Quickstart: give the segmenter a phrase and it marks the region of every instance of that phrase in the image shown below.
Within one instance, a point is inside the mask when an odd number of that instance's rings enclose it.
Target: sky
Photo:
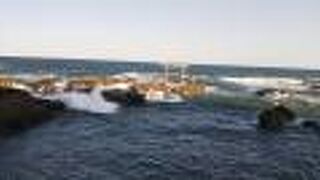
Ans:
[[[315,0],[0,0],[0,55],[8,55],[77,58],[89,58],[149,61],[184,61],[194,63],[229,64],[263,66],[280,66],[314,68],[320,68],[320,0]]]

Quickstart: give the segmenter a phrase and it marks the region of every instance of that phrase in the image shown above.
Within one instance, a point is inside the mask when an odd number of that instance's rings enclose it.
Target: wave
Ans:
[[[30,73],[22,73],[11,75],[6,75],[9,77],[20,80],[26,82],[30,83],[33,82],[39,81],[45,79],[52,79],[59,78],[59,76],[55,74],[50,73],[46,73],[42,72],[44,73],[36,73],[38,74]]]
[[[118,112],[117,111],[119,107],[119,104],[113,102],[109,102],[104,99],[101,95],[101,88],[94,88],[91,93],[81,92],[77,92],[73,91],[69,92],[64,92],[47,95],[43,96],[44,99],[57,100],[63,102],[69,109],[88,112],[93,113],[101,113],[106,114]]]
[[[307,102],[311,104],[313,104],[320,105],[320,95],[315,96],[315,95],[302,94],[299,94],[295,95],[295,98],[298,100]]]
[[[206,96],[201,98],[198,102],[206,108],[212,108],[216,106],[226,106],[232,108],[237,108],[252,109],[258,112],[260,110],[274,105],[274,103],[281,103],[288,107],[302,117],[320,117],[320,91],[310,90],[309,85],[302,80],[293,78],[284,78],[240,77],[222,77],[219,79],[215,79],[214,85],[207,91],[208,93]],[[257,92],[265,90],[266,94],[260,96]]]
[[[320,104],[320,88],[317,89],[320,79],[309,79],[286,77],[265,77],[261,76],[257,77],[249,76],[242,77],[230,76],[213,76],[200,74],[191,76],[197,81],[206,85],[203,97],[198,98],[205,104],[228,105],[235,107],[256,108],[262,108],[269,105],[279,95],[276,90],[283,90],[284,93],[280,93],[281,99],[288,91],[291,97],[285,97],[289,100],[285,102],[299,111],[308,112],[318,111]],[[68,77],[49,74],[42,74],[36,75],[28,74],[14,75],[15,78],[26,80],[28,82],[32,82],[43,79],[58,79],[53,85],[58,92],[39,96],[46,99],[58,100],[66,104],[67,107],[74,110],[85,111],[95,113],[113,113],[118,111],[120,104],[107,100],[101,96],[102,87],[94,87],[90,93],[77,91],[78,90],[64,91],[68,88],[65,81],[68,81]],[[136,79],[132,82],[150,82],[155,77],[159,76],[159,74],[153,73],[147,73],[129,72],[112,75],[114,78],[125,79]],[[174,103],[183,101],[177,95],[167,96],[161,93],[154,92],[145,96],[145,100],[152,102],[154,101],[159,102]],[[118,83],[111,85],[105,86],[103,90],[114,90],[112,89],[127,90],[133,85],[129,83]],[[256,94],[262,90],[266,90],[267,94],[262,96]],[[18,86],[16,88],[25,89],[28,87]],[[272,90],[267,91],[268,87]]]
[[[306,90],[307,88],[303,79],[284,77],[222,77],[218,78],[219,82],[232,85],[236,85],[247,88],[247,90],[252,91],[253,91],[265,88],[277,88],[281,89],[302,90]]]

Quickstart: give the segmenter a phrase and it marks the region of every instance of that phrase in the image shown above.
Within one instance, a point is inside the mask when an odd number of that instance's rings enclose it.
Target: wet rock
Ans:
[[[7,134],[18,132],[25,129],[46,121],[50,119],[60,111],[66,109],[63,103],[57,101],[53,101],[45,100],[38,99],[32,96],[27,92],[22,90],[6,88],[0,88],[0,135]]]
[[[263,97],[269,94],[273,94],[273,93],[277,92],[277,89],[271,88],[266,88],[259,90],[255,92],[256,95],[262,97]]]
[[[318,122],[314,121],[306,121],[302,122],[302,127],[306,128],[310,128],[319,130],[320,128],[320,126]]]
[[[140,105],[145,103],[145,96],[141,94],[133,87],[132,87],[128,89],[116,89],[106,90],[101,92],[104,99],[108,101],[119,103],[119,104],[128,106],[133,105]]]
[[[283,127],[289,123],[294,121],[296,116],[294,112],[288,108],[283,105],[277,105],[269,109],[264,110],[258,114],[258,118],[259,122],[258,123],[258,127],[262,129],[278,129],[282,127]]]

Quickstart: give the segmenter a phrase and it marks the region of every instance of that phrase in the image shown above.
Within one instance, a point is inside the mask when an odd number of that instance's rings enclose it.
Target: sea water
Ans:
[[[220,80],[226,77],[238,78],[245,77],[278,77],[303,80],[320,77],[320,71],[315,71],[287,69],[250,68],[221,66],[193,66],[188,69],[190,73],[205,77],[211,83],[220,87],[227,96],[215,98],[207,97],[201,100],[176,104],[153,104],[148,106],[120,108],[115,113],[93,114],[85,112],[68,112],[42,125],[16,135],[0,139],[0,179],[22,179],[26,180],[43,179],[124,179],[128,180],[159,179],[277,179],[320,179],[320,130],[304,128],[299,126],[287,127],[280,131],[272,132],[261,131],[256,129],[256,115],[261,107],[257,98],[242,98],[248,95],[245,86],[236,86]],[[1,58],[0,63],[2,73],[25,75],[46,74],[57,74],[63,76],[78,74],[117,74],[127,72],[157,72],[163,70],[160,65],[149,63],[126,63],[51,59],[41,60],[35,60],[28,58]],[[301,118],[312,118],[320,121],[316,106],[309,105],[316,109],[311,113],[301,114]]]

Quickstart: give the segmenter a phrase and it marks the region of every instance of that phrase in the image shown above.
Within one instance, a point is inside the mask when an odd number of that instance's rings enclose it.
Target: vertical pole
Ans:
[[[165,83],[166,85],[169,81],[169,64],[165,64],[165,75],[164,73],[165,77]]]
[[[180,78],[180,82],[183,82],[183,78],[185,73],[185,68],[182,64],[181,66]]]

